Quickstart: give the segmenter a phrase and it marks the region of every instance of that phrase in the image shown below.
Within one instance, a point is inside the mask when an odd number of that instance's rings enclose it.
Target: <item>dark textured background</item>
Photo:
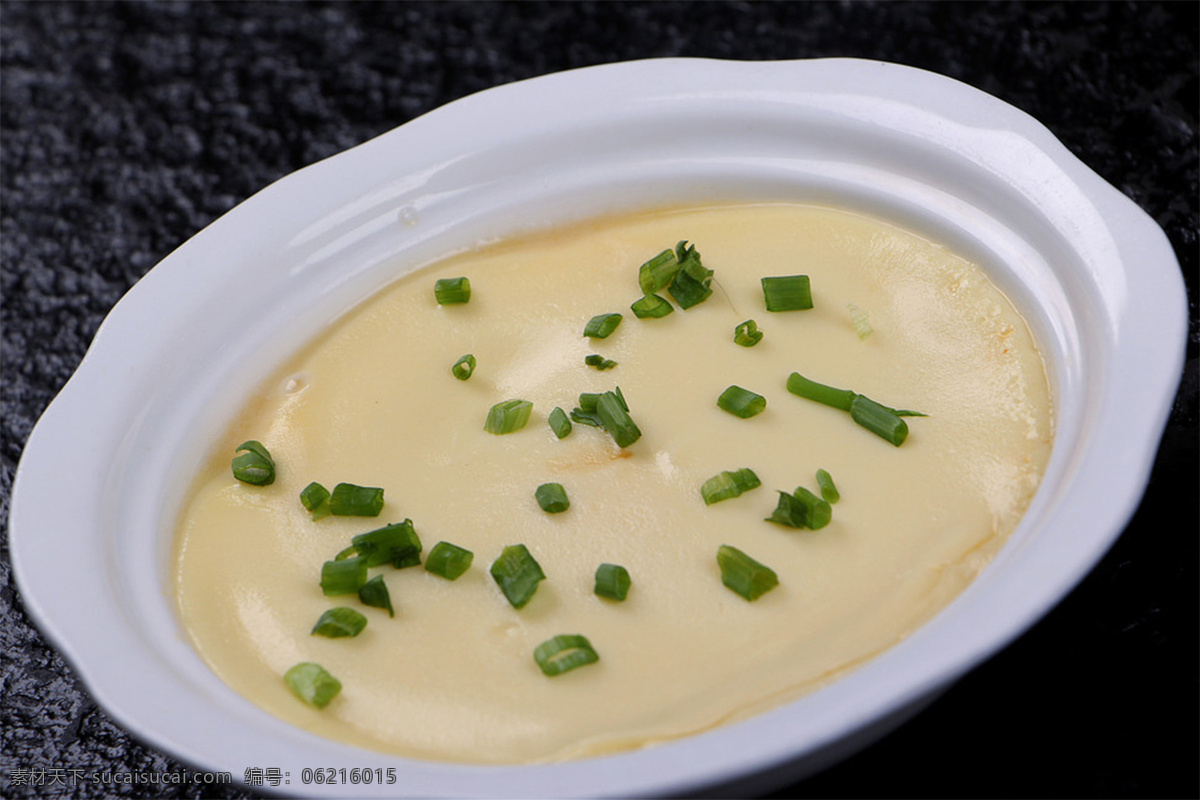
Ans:
[[[1079,157],[1148,211],[1169,234],[1189,284],[1191,316],[1187,371],[1145,499],[1135,519],[1101,565],[1048,617],[1002,653],[970,674],[915,720],[859,755],[782,793],[788,796],[1053,797],[1198,797],[1198,728],[1197,463],[1197,3],[1051,3],[336,3],[62,3],[0,2],[0,232],[3,390],[0,405],[0,516],[6,517],[13,472],[32,424],[75,369],[104,314],[147,269],[221,213],[279,177],[473,91],[566,68],[651,56],[699,56],[752,59],[854,56],[894,61],[944,73],[991,93],[1039,118]],[[23,779],[35,770],[179,771],[187,767],[131,738],[90,700],[73,671],[31,625],[10,575],[6,536],[0,543],[0,790],[5,797],[70,796],[246,797],[245,789],[28,786]]]

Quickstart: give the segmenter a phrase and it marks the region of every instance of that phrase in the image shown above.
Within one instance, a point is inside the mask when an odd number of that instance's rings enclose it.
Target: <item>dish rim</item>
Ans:
[[[1059,458],[1055,470],[1104,485],[1102,513],[1066,515],[1060,504],[1079,501],[1068,483],[1045,507],[1038,531],[1069,518],[1097,523],[1070,543],[1056,542],[1057,568],[1037,575],[1036,592],[991,589],[989,601],[1012,601],[983,637],[948,610],[888,653],[818,695],[862,695],[877,702],[853,704],[798,701],[732,726],[645,750],[556,765],[485,767],[416,762],[330,744],[243,707],[240,698],[216,697],[192,669],[166,683],[199,692],[213,719],[238,720],[275,739],[256,754],[260,764],[380,763],[421,773],[411,792],[424,795],[486,794],[504,786],[510,795],[631,794],[672,794],[737,778],[808,757],[811,766],[822,752],[880,719],[920,703],[1021,633],[1068,592],[1115,541],[1142,493],[1182,369],[1187,306],[1177,262],[1162,232],[1139,208],[1084,166],[1041,125],[1011,106],[950,78],[897,65],[850,59],[762,62],[661,59],[591,67],[501,86],[451,103],[369,142],[279,180],[219,219],[160,262],[110,313],[80,366],[31,433],[14,480],[9,532],[14,575],[32,617],[106,709],[138,735],[205,769],[227,769],[231,752],[244,759],[245,743],[213,726],[210,739],[169,729],[128,693],[155,684],[180,651],[146,639],[124,603],[111,601],[120,551],[85,539],[84,550],[106,566],[90,572],[55,559],[64,535],[38,536],[47,528],[86,529],[88,516],[112,520],[130,487],[111,465],[130,461],[137,436],[87,438],[91,447],[68,465],[55,456],[85,424],[131,422],[128,398],[104,386],[115,350],[153,351],[156,343],[130,341],[131,331],[150,324],[177,330],[180,302],[197,303],[209,294],[194,291],[206,259],[232,255],[221,234],[249,227],[267,211],[303,206],[303,195],[334,181],[334,196],[350,195],[365,180],[368,199],[393,212],[419,207],[424,225],[438,216],[421,203],[421,191],[458,166],[462,157],[427,158],[412,191],[386,194],[378,176],[361,173],[371,159],[443,137],[442,153],[476,140],[458,130],[463,120],[481,116],[496,121],[491,153],[532,126],[517,113],[555,100],[557,108],[584,94],[592,108],[571,109],[557,136],[608,108],[615,129],[636,127],[652,103],[693,104],[698,117],[714,119],[722,109],[758,104],[782,113],[830,114],[864,137],[903,138],[928,145],[931,165],[948,151],[992,175],[997,187],[1056,209],[1082,196],[1096,217],[1076,232],[1051,227],[1081,254],[1115,248],[1118,267],[1078,276],[1071,298],[1100,297],[1101,307],[1069,310],[1098,317],[1077,320],[1098,342],[1078,342],[1055,357],[1079,356],[1092,363],[1056,366],[1068,392],[1100,379],[1104,392],[1087,406],[1089,420],[1062,419],[1088,433],[1081,453]],[[284,238],[294,254],[309,246],[336,247],[340,235],[352,251],[370,236],[352,237],[379,209],[361,204],[344,205],[322,232],[303,228]],[[880,692],[878,664],[895,652],[945,640],[952,631],[964,637],[953,658],[926,672],[898,657],[885,662],[907,668]],[[97,654],[113,644],[101,633],[121,624],[132,654],[151,654],[138,681],[117,675]],[[1126,440],[1104,437],[1106,421],[1134,404],[1151,406]],[[46,508],[56,490],[51,473],[88,496],[78,509]],[[363,275],[332,283],[330,305],[366,295]],[[98,600],[79,610],[52,595],[66,574],[73,589]],[[1040,175],[1013,160],[1031,154],[1049,171]],[[360,796],[392,787],[347,786],[333,788]],[[797,734],[794,716],[801,703],[811,720]],[[329,793],[330,787],[292,784],[288,791]],[[997,561],[1022,559],[1008,545]],[[282,326],[283,309],[260,324]],[[103,441],[119,442],[115,454],[97,447]],[[156,560],[147,555],[135,561],[143,571]],[[1136,267],[1140,281],[1123,282]],[[1006,163],[1014,172],[994,175]],[[751,753],[742,741],[760,743]]]

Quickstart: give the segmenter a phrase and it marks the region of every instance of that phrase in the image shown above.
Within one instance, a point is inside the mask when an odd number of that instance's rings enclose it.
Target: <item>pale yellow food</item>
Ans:
[[[1017,523],[1038,485],[1052,440],[1051,406],[1043,363],[1023,319],[978,268],[938,245],[874,219],[828,208],[773,205],[679,210],[605,220],[461,255],[409,275],[345,319],[270,379],[221,441],[179,519],[176,585],[179,613],[199,652],[224,680],[254,703],[303,728],[364,747],[423,759],[500,763],[558,760],[645,746],[747,717],[821,686],[898,642],[952,600],[982,569]],[[395,616],[320,592],[319,571],[355,534],[411,517],[427,551],[442,539],[474,551],[475,566],[455,583],[414,568],[379,567],[397,608]],[[681,239],[692,240],[715,275],[716,292],[706,303],[661,319],[636,320],[637,265]],[[910,420],[910,439],[897,449],[833,409],[788,394],[784,384],[791,371],[929,416]],[[579,393],[620,387],[644,436],[623,451],[602,431],[579,425],[560,442],[546,424],[551,409],[575,407]],[[831,524],[817,532],[765,523],[780,490],[815,486],[816,469],[829,470],[842,493]],[[381,517],[310,519],[297,494],[311,481],[384,487],[387,503]],[[512,609],[487,572],[503,546],[524,542],[549,576],[524,610]],[[720,544],[731,544],[776,570],[781,585],[751,604],[722,585],[715,557]],[[544,677],[531,657],[536,644],[559,633],[584,633],[601,661],[555,678]],[[280,676],[301,660],[319,662],[345,685],[339,697],[319,712],[291,696]],[[278,463],[278,480],[264,488],[240,484],[229,473],[233,447],[249,437],[263,441]],[[783,314],[764,311],[760,277],[810,274],[816,308]],[[754,469],[764,486],[707,508],[698,490],[707,477],[744,466]],[[360,608],[370,623],[357,639],[332,639],[308,635],[321,612],[338,604]],[[510,397],[533,401],[533,418],[523,431],[498,437],[482,431],[489,406]],[[593,596],[593,573],[602,561],[623,564],[634,578],[627,602],[617,604]],[[766,412],[744,420],[717,409],[716,398],[732,383],[766,396]],[[469,305],[438,307],[434,280],[462,275],[473,283]],[[561,482],[572,500],[568,512],[548,516],[533,499],[537,485]],[[619,311],[625,320],[606,341],[580,335],[589,317]],[[752,349],[733,344],[734,327],[752,317],[766,336]],[[479,359],[473,378],[461,383],[449,370],[465,352]],[[873,334],[860,341],[847,304],[868,312]],[[591,352],[619,362],[603,373],[583,364]]]

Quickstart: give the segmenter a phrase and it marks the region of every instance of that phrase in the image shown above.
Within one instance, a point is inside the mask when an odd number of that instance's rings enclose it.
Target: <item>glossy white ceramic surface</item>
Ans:
[[[539,796],[676,794],[730,781],[798,778],[876,735],[1033,624],[1078,582],[1118,536],[1142,494],[1182,366],[1187,311],[1178,266],[1164,235],[1141,210],[1079,162],[1040,124],[1011,106],[948,78],[896,65],[850,60],[744,63],[673,59],[618,64],[552,75],[472,95],[271,185],[202,231],[157,265],[111,312],[81,365],[32,433],[18,470],[10,515],[12,558],[25,605],[104,706],[133,732],[200,768],[242,774],[247,767],[279,766],[290,775],[289,794],[376,796]],[[818,201],[859,209],[919,230],[980,262],[1026,315],[1047,357],[1056,403],[1056,444],[1044,483],[1020,527],[991,567],[948,608],[897,647],[826,689],[740,724],[640,751],[568,763],[522,767],[483,767],[417,762],[354,749],[289,727],[234,694],[203,665],[180,629],[168,588],[175,513],[216,431],[221,430],[266,373],[345,312],[399,275],[453,251],[514,233],[594,215],[655,205],[745,200]],[[394,768],[395,784],[303,785],[302,768]]]

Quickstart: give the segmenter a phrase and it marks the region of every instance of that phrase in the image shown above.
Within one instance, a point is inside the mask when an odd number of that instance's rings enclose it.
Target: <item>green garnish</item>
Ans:
[[[713,271],[704,267],[701,262],[700,254],[684,240],[676,245],[675,255],[679,263],[679,269],[673,282],[668,289],[672,297],[681,308],[685,310],[706,300],[713,292],[711,286]]]
[[[718,549],[717,560],[721,573],[722,581],[725,586],[750,601],[755,600],[778,585],[778,578],[775,572],[738,549],[728,545],[723,545]]]
[[[813,305],[809,275],[794,275],[792,276],[766,277],[760,279],[764,296],[766,310],[773,312],[811,309]]]
[[[438,305],[458,304],[467,303],[470,299],[471,293],[470,280],[464,276],[459,278],[438,279],[435,284],[435,297]]]
[[[706,505],[711,505],[720,501],[736,497],[761,485],[761,481],[751,469],[743,468],[732,472],[725,471],[705,481],[700,490],[703,499]]]
[[[311,632],[312,635],[321,635],[329,638],[356,637],[367,625],[367,618],[356,610],[346,607],[337,607],[325,611],[314,626]]]
[[[360,556],[324,562],[321,573],[321,579],[320,583],[323,593],[327,596],[334,596],[357,593],[362,586],[367,582],[367,560]]]
[[[473,552],[450,543],[443,541],[433,547],[426,558],[425,567],[427,571],[452,581],[457,579],[467,571],[473,562]]]
[[[535,492],[535,497],[542,510],[548,513],[560,513],[568,510],[570,503],[564,488],[558,483],[548,483],[538,486]]]
[[[422,545],[411,521],[407,519],[402,522],[389,524],[381,528],[354,536],[351,541],[359,556],[365,561],[366,566],[373,567],[391,562],[395,568],[403,568],[419,564]]]
[[[534,659],[544,674],[551,677],[556,676],[598,661],[599,656],[585,636],[574,634],[561,634],[553,637],[539,644],[534,651]]]
[[[244,442],[236,448],[235,453],[240,453],[232,459],[232,468],[233,476],[238,480],[249,484],[261,486],[269,485],[275,481],[275,464],[270,454],[264,446],[256,440],[249,440]]]
[[[394,609],[390,598],[390,594],[382,575],[377,575],[365,583],[358,591],[359,600],[365,605],[386,610],[390,617],[394,617]]]
[[[357,549],[354,545],[350,545],[342,550],[335,556],[335,560],[340,561],[358,555]]]
[[[618,365],[618,362],[604,357],[598,354],[592,354],[585,357],[585,364],[596,368],[601,371],[610,369]]]
[[[489,411],[484,428],[487,432],[499,435],[511,433],[522,429],[527,423],[531,415],[532,403],[524,400],[512,399],[495,404]]]
[[[628,407],[625,402],[623,396],[616,392],[609,391],[601,394],[596,403],[595,415],[610,434],[619,447],[627,447],[640,438],[641,432],[628,413]]]
[[[622,315],[619,313],[608,313],[593,316],[586,325],[583,334],[586,337],[603,339],[608,337],[618,327],[622,320]]]
[[[792,494],[780,491],[777,507],[767,521],[795,528],[805,528],[816,530],[825,526],[832,520],[830,503],[803,487],[797,487]]]
[[[816,473],[816,478],[822,499],[831,504],[838,502],[840,498],[840,494],[829,472],[823,469],[818,469]]]
[[[762,396],[738,386],[731,384],[719,397],[717,403],[718,407],[734,415],[744,419],[752,417],[762,412],[766,406],[766,399]]]
[[[626,599],[631,583],[631,579],[627,570],[622,566],[609,563],[602,563],[597,569],[595,575],[594,593],[600,597],[620,602]]]
[[[452,368],[452,374],[461,381],[465,381],[469,379],[477,365],[477,361],[473,354],[466,354],[459,358]]]
[[[661,318],[672,313],[674,309],[670,302],[656,294],[648,294],[633,303],[630,308],[638,319],[652,318]]]
[[[838,389],[808,379],[794,371],[787,380],[787,390],[798,396],[849,412],[855,422],[896,446],[900,446],[907,439],[908,426],[901,417],[908,416],[927,416],[921,412],[889,408],[853,391]]]
[[[330,493],[324,486],[317,482],[312,482],[301,491],[299,496],[302,504],[310,513],[314,521],[329,515],[331,512],[329,503]]]
[[[523,608],[537,591],[538,583],[546,577],[540,566],[523,544],[505,546],[500,556],[491,564],[490,573],[512,606],[517,609]]]
[[[376,487],[367,487],[346,483],[339,483],[335,487],[329,499],[330,511],[333,515],[346,516],[366,516],[371,517],[378,516],[384,506],[384,489]]]
[[[556,407],[548,416],[548,424],[558,439],[564,438],[572,431],[572,424],[566,413],[560,407]]]
[[[339,681],[318,664],[310,662],[303,662],[292,667],[284,674],[284,679],[290,690],[300,699],[306,703],[319,709],[326,707],[337,695],[343,687]]]
[[[847,306],[853,326],[860,340],[865,340],[874,331],[869,321],[867,313],[852,303],[848,303]]]
[[[759,330],[755,321],[751,319],[743,322],[735,327],[734,336],[734,342],[744,347],[752,347],[762,340],[764,333]]]
[[[645,296],[650,296],[669,287],[674,281],[679,269],[679,264],[674,251],[669,249],[663,251],[642,265],[639,269],[639,284]]]

